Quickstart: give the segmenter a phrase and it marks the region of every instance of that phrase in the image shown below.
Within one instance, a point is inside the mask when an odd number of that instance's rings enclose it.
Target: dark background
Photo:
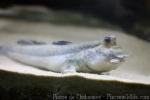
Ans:
[[[64,11],[75,12],[86,15],[90,15],[95,17],[99,19],[102,19],[111,23],[112,24],[118,25],[125,31],[130,34],[136,35],[137,36],[145,40],[150,41],[150,33],[148,29],[144,27],[149,27],[150,5],[150,1],[148,0],[2,0],[0,4],[0,7],[4,9],[8,8],[15,5],[27,6],[30,5],[36,6],[38,5],[46,7],[55,11]],[[138,25],[138,29],[137,27]]]

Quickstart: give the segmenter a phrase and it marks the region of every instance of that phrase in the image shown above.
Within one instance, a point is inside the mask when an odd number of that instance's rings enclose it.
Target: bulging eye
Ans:
[[[107,37],[109,36],[105,37],[104,41],[107,43],[110,43],[111,41],[111,37]]]

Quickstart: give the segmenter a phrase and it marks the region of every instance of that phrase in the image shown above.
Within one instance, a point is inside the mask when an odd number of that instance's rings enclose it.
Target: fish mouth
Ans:
[[[120,62],[124,62],[127,58],[129,55],[125,54],[123,55],[118,55],[117,58],[119,58]]]
[[[110,60],[110,63],[114,64],[118,64],[127,60],[125,59],[129,56],[127,55],[118,55],[117,57]]]

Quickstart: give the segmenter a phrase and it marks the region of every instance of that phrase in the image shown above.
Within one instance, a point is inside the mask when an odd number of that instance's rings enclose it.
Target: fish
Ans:
[[[118,50],[114,48],[107,48],[100,45],[96,47],[83,50],[79,52],[74,53],[70,53],[61,55],[45,56],[37,56],[22,54],[23,53],[12,52],[8,53],[7,56],[15,61],[19,62],[23,64],[35,67],[42,69],[45,69],[49,71],[60,73],[65,73],[82,72],[97,73],[108,72],[117,69],[120,64],[126,60],[124,59],[128,56],[125,54],[124,54],[122,50]]]

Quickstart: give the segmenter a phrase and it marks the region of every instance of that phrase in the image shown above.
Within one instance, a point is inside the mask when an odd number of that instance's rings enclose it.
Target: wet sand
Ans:
[[[97,79],[112,80],[116,80],[132,82],[138,82],[148,84],[150,84],[150,63],[149,65],[150,57],[150,44],[133,36],[132,36],[125,34],[120,30],[118,30],[120,31],[97,28],[71,26],[55,25],[47,23],[38,23],[28,22],[13,20],[4,19],[0,19],[0,45],[5,44],[9,44],[13,43],[18,40],[25,39],[31,40],[30,39],[43,41],[62,40],[66,40],[78,43],[79,42],[92,40],[101,39],[106,35],[111,34],[116,35],[118,43],[118,45],[121,45],[125,51],[129,56],[126,62],[121,65],[118,69],[110,72],[110,75],[102,75],[92,74],[82,73],[66,74],[64,75],[47,71],[41,70],[33,67],[20,64],[6,57],[1,55],[0,58],[0,69],[2,70],[11,71],[15,72],[32,74],[37,75],[51,76],[55,76],[60,77],[70,75],[77,75],[82,76],[88,78]]]

